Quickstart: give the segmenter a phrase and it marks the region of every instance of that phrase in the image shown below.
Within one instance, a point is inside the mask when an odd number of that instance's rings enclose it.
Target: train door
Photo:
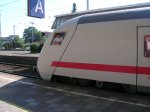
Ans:
[[[143,86],[147,87],[145,88],[150,87],[150,27],[138,27],[138,60],[137,75],[137,81],[138,89],[141,89],[141,86],[143,89],[142,85]]]

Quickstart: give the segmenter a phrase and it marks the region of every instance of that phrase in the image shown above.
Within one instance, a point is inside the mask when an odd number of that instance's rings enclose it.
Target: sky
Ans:
[[[34,27],[35,27],[40,31],[52,31],[51,27],[55,19],[55,16],[58,15],[64,14],[71,13],[73,3],[76,3],[77,8],[77,12],[84,11],[88,10],[87,9],[87,4],[86,6],[87,0],[45,0],[45,18],[43,19],[35,18],[27,16],[27,0],[0,0],[0,4],[1,24],[1,36],[3,37],[7,37],[10,35],[18,35],[21,37],[22,37],[24,29],[29,27],[32,26],[31,22],[32,23],[34,23],[33,26]],[[150,0],[89,0],[89,10],[104,8],[117,6],[130,5],[128,4],[144,3],[149,2],[150,4]]]

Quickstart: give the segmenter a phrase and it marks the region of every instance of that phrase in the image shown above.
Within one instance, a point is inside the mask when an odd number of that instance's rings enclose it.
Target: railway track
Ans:
[[[0,72],[10,73],[23,76],[34,78],[40,78],[40,75],[36,72],[36,68],[38,57],[21,56],[16,56],[6,55],[0,55]]]
[[[17,64],[11,63],[7,63],[1,62],[0,65],[0,72],[9,73],[17,75],[19,75],[32,78],[40,79],[40,76],[36,70],[36,66],[29,65]]]
[[[0,63],[4,64],[8,64],[21,65],[19,66],[24,65],[22,66],[26,65],[31,66],[36,66],[37,64],[38,57],[33,57],[19,56],[13,56],[9,55],[11,56],[6,55],[2,56],[4,55],[0,55]]]

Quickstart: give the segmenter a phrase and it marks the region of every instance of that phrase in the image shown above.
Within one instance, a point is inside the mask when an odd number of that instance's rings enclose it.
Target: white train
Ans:
[[[99,13],[95,14],[81,16],[68,21],[63,24],[53,32],[51,36],[46,42],[40,54],[38,61],[38,70],[40,74],[42,79],[47,80],[51,80],[53,75],[69,77],[73,78],[86,79],[105,82],[112,82],[133,85],[137,87],[141,87],[142,86],[146,87],[150,87],[150,8],[138,8],[136,9],[132,9],[116,11]]]

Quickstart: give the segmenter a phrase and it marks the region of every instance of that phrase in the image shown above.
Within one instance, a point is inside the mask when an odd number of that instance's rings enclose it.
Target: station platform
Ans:
[[[24,65],[33,66],[37,66],[37,62],[39,54],[40,53],[30,53],[30,51],[0,51],[0,63],[5,63],[19,65]]]
[[[0,73],[0,112],[150,112],[150,97],[148,96],[144,96],[132,94],[128,94],[101,90],[97,88],[83,87],[81,87],[73,85],[58,83],[51,82],[38,79],[27,78],[22,76],[18,76],[6,73]]]
[[[30,51],[8,51],[0,50],[0,55],[3,56],[14,56],[27,57],[38,57],[39,55],[39,53],[30,53]]]

